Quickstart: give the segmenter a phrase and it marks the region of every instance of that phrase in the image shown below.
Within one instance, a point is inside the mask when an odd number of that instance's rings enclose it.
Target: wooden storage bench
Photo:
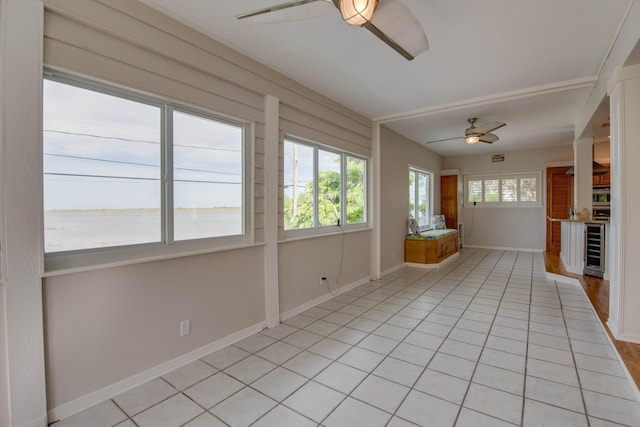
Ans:
[[[431,230],[424,232],[418,237],[410,235],[405,239],[405,262],[429,264],[436,264],[441,262],[458,251],[458,234],[456,229],[445,229],[443,230]]]

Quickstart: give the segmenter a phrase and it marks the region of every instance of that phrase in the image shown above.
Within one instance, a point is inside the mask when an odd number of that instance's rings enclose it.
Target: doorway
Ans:
[[[557,219],[569,219],[569,208],[572,203],[573,197],[573,177],[566,174],[570,166],[564,166],[562,167],[551,167],[547,168],[547,205],[546,214],[547,218],[546,225],[546,251],[559,254],[561,249],[561,223],[557,221],[551,221],[550,218]]]

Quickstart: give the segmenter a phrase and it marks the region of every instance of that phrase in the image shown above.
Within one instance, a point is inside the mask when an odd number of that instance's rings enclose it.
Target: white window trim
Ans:
[[[314,149],[313,169],[314,215],[314,226],[306,228],[294,229],[286,229],[284,226],[284,216],[281,224],[285,241],[287,240],[302,239],[306,237],[320,236],[324,236],[340,232],[345,232],[365,230],[370,229],[368,209],[369,203],[368,196],[369,192],[368,183],[370,160],[363,156],[318,143],[302,138],[285,133],[282,143],[284,147],[284,139],[294,143],[304,145]],[[318,225],[317,199],[318,183],[317,177],[318,173],[318,149],[340,155],[342,160],[340,168],[341,178],[341,198],[340,205],[341,221],[340,225],[335,224],[329,225]],[[365,161],[365,169],[364,178],[365,182],[364,199],[364,222],[353,224],[346,224],[346,184],[345,180],[346,174],[346,156],[359,159]]]
[[[173,185],[166,184],[161,196],[162,202],[161,209],[164,215],[160,242],[44,253],[44,275],[48,276],[78,271],[83,271],[110,266],[124,265],[235,249],[243,247],[255,246],[254,237],[254,181],[253,177],[254,163],[253,158],[255,134],[255,126],[252,122],[209,110],[199,107],[167,100],[148,94],[114,85],[107,82],[95,81],[88,78],[51,70],[44,70],[44,78],[54,81],[123,98],[137,102],[162,107],[164,115],[177,111],[200,116],[212,120],[235,125],[243,128],[242,155],[243,221],[242,234],[189,240],[173,241],[173,231],[168,229],[172,224],[172,215],[167,216],[167,212],[172,210],[168,203],[172,200]],[[166,164],[166,156],[171,156],[172,146],[165,141],[169,130],[166,125],[166,117],[163,117],[163,140],[161,148],[162,164]],[[40,179],[40,198],[44,196],[44,182]],[[44,235],[44,221],[41,221],[40,235]],[[167,177],[172,177],[172,170],[165,169]],[[44,174],[42,162],[40,162],[40,177]],[[39,152],[42,159],[42,145]]]
[[[415,166],[409,164],[409,173],[414,172],[425,174],[429,176],[429,211],[427,212],[428,224],[421,226],[419,225],[421,231],[425,231],[433,229],[432,225],[432,221],[434,214],[433,207],[434,209],[434,173],[425,169]],[[415,193],[414,197],[418,195]],[[417,191],[417,185],[416,188]]]
[[[542,172],[538,170],[532,171],[510,172],[503,173],[483,174],[464,175],[464,208],[522,208],[543,207],[543,202]],[[498,191],[500,200],[502,197],[502,179],[511,179],[532,178],[536,178],[536,202],[519,201],[513,202],[505,202],[501,200],[496,202],[484,202],[484,182],[488,180],[499,180],[500,184]],[[469,202],[468,181],[479,181],[483,181],[482,192],[483,201],[473,202]],[[518,182],[518,199],[520,190],[519,181]]]

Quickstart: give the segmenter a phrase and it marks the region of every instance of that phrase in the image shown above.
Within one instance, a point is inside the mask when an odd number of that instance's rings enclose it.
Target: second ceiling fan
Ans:
[[[428,41],[421,25],[417,18],[401,0],[296,0],[241,14],[236,17],[240,20],[262,16],[268,14],[279,15],[286,20],[298,19],[313,16],[313,13],[308,13],[311,6],[326,4],[332,5],[339,10],[344,21],[351,25],[360,26],[367,29],[386,44],[408,60],[412,60],[418,55],[428,49]],[[287,9],[308,5],[306,9],[302,7],[298,10],[302,13],[296,17]]]
[[[474,125],[478,118],[470,118],[466,120],[470,123],[470,127],[465,130],[465,134],[463,136],[459,136],[437,140],[427,141],[426,144],[441,142],[458,139],[465,139],[466,143],[472,145],[481,142],[489,143],[490,144],[499,140],[499,137],[491,132],[492,132],[506,125],[506,123],[500,122],[494,122],[477,126]]]

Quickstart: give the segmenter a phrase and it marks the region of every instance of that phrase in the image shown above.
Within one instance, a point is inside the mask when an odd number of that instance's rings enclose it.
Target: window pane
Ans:
[[[285,229],[290,229],[309,228],[314,226],[314,196],[313,192],[314,156],[314,151],[313,147],[284,140],[284,225]]]
[[[347,224],[362,223],[366,221],[365,214],[366,211],[365,206],[366,201],[365,196],[365,186],[366,160],[355,158],[349,156],[345,156],[347,164],[346,167],[347,171],[346,184],[346,207],[347,213],[346,220]]]
[[[482,202],[482,180],[477,180],[471,181],[471,179],[468,183],[468,202]]]
[[[429,182],[429,175],[422,173],[417,173],[418,179],[418,195],[419,199],[418,210],[418,223],[421,227],[429,225]]]
[[[530,178],[520,178],[520,201],[525,202],[537,202],[537,185],[535,176]]]
[[[243,167],[242,151],[243,143],[243,131],[242,127],[212,120],[178,111],[173,112],[173,186],[174,240],[184,240],[243,234],[243,211],[242,207],[243,195],[242,175]]]
[[[409,217],[417,220],[416,215],[417,215],[416,210],[416,200],[415,202],[416,196],[416,171],[410,171],[409,174]]]
[[[502,202],[517,202],[517,195],[518,191],[517,184],[518,180],[514,178],[515,179],[502,179]]]
[[[317,198],[318,214],[318,223],[320,226],[329,225],[336,225],[341,217],[340,212],[341,179],[340,168],[341,155],[323,150],[318,150],[318,194]]]
[[[485,189],[484,200],[486,202],[499,202],[499,180],[484,180]]]
[[[45,253],[73,250],[108,247],[161,241],[161,223],[160,142],[161,108],[49,80],[43,80],[43,151],[44,229]]]

